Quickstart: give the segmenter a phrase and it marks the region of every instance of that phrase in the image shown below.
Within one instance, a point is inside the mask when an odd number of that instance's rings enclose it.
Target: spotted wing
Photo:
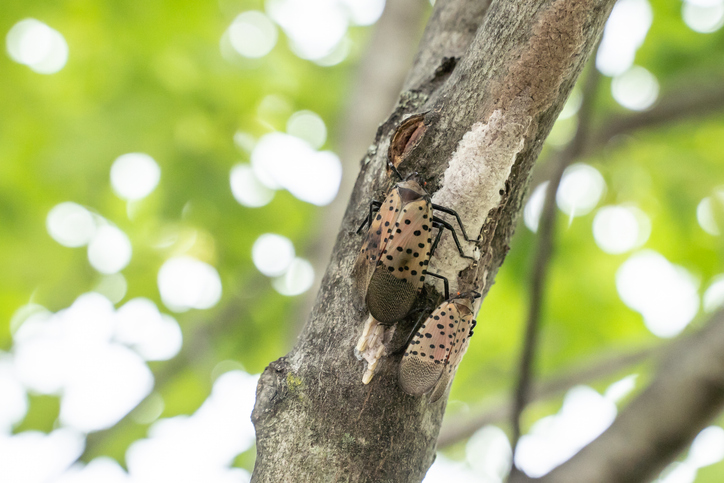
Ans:
[[[401,210],[401,199],[398,189],[393,189],[385,199],[378,212],[373,218],[353,268],[353,276],[359,299],[364,301],[371,278],[388,241],[391,229]]]
[[[460,326],[461,317],[455,304],[451,302],[445,302],[437,308],[417,331],[407,348],[401,361],[399,373],[399,385],[406,393],[419,396],[432,390],[446,371],[446,364],[455,349],[456,335]]]
[[[388,227],[389,237],[377,266],[370,280],[367,295],[367,305],[372,315],[381,322],[391,324],[405,317],[412,308],[424,280],[429,259],[430,237],[429,223],[431,213],[430,202],[422,198],[404,204],[398,218]]]
[[[461,315],[459,321],[456,325],[453,337],[453,344],[443,372],[441,376],[437,381],[434,389],[430,396],[430,403],[435,402],[443,396],[451,383],[454,377],[458,367],[469,345],[470,335],[473,323],[473,314],[467,311],[465,315]],[[458,311],[463,313],[463,310]]]
[[[396,277],[409,283],[417,289],[422,286],[429,261],[430,253],[432,220],[431,215],[431,204],[425,199],[419,199],[404,206],[398,220],[395,221],[390,238],[382,257],[381,261],[388,271]]]

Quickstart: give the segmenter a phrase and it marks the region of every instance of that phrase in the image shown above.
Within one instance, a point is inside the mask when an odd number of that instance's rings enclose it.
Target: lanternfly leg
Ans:
[[[438,229],[438,231],[432,245],[431,244],[430,254],[431,258],[434,254],[437,246],[441,238],[443,232],[442,230],[442,226],[437,224],[438,223],[433,223],[433,227],[439,228]]]
[[[433,227],[437,227],[441,231],[442,227],[447,228],[452,234],[453,238],[461,257],[469,259],[474,261],[474,258],[470,256],[465,255],[463,251],[460,243],[456,233],[452,226],[452,225],[437,217],[433,217]],[[434,246],[437,244],[437,237],[436,242]]]
[[[383,203],[379,201],[374,200],[370,202],[369,209],[369,215],[363,221],[356,233],[358,234],[361,233],[364,228],[368,223],[371,224],[373,218],[373,214],[378,211],[382,204]]]
[[[469,333],[469,337],[472,337],[474,333],[473,330],[476,326],[477,325],[477,321],[475,320],[473,320],[472,323]]]
[[[393,354],[398,354],[404,352],[410,344],[421,326],[423,322],[427,317],[426,312],[425,314],[424,310],[414,325],[407,339],[401,347],[393,352]]]
[[[449,300],[449,283],[447,278],[443,276],[429,272],[427,272],[427,275],[443,280],[444,286],[444,292],[445,300]]]
[[[395,165],[389,160],[388,159],[387,165],[388,163],[388,167],[397,175],[400,180],[402,180],[404,179],[400,173]]]
[[[439,211],[449,214],[455,217],[459,225],[464,238],[469,242],[477,240],[474,239],[470,239],[467,235],[462,222],[458,214],[453,210],[436,204],[432,204],[432,208]]]
[[[396,349],[390,353],[396,355],[401,353],[408,347],[414,336],[424,321],[427,317],[426,310],[429,311],[429,307],[418,307],[412,311],[407,315],[410,316],[416,312],[422,312],[413,326],[409,336],[403,344],[397,349]]]

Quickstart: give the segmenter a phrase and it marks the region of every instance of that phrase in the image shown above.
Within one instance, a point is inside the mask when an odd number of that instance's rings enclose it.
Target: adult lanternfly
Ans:
[[[415,332],[402,358],[399,371],[399,384],[403,391],[411,395],[419,396],[430,392],[430,402],[435,402],[445,393],[467,348],[475,326],[473,303],[474,299],[480,297],[479,293],[471,292],[458,295],[442,303]]]
[[[404,318],[412,308],[425,279],[430,258],[440,240],[443,227],[450,230],[461,256],[470,259],[474,258],[465,255],[453,226],[432,214],[434,209],[456,216],[465,240],[469,241],[459,216],[454,211],[431,203],[430,197],[413,174],[393,187],[384,202],[371,201],[369,215],[358,229],[359,234],[367,224],[371,226],[354,266],[357,293],[362,297],[370,314],[355,350],[358,357],[367,361],[368,365],[362,381],[366,384],[371,380],[381,357],[387,352],[385,346],[392,337],[394,328],[386,330],[385,326],[391,325]],[[438,228],[437,236],[432,241],[432,228]],[[428,275],[444,279],[447,287],[447,280],[435,274]]]
[[[365,302],[371,316],[384,325],[390,325],[404,318],[411,310],[424,281],[430,259],[440,239],[443,227],[449,229],[462,257],[472,259],[464,254],[455,230],[449,223],[433,215],[433,210],[443,211],[456,217],[465,240],[469,241],[458,215],[453,211],[431,203],[429,194],[423,189],[414,174],[395,185],[383,202],[373,201],[370,205],[370,213],[356,232],[360,233],[369,222],[370,227],[365,241],[355,263],[354,268],[359,293],[364,295]],[[432,239],[432,228],[439,228],[433,243]]]

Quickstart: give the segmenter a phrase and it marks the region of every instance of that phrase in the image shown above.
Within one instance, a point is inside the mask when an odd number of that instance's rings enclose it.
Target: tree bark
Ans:
[[[318,482],[323,481],[420,482],[432,462],[445,402],[430,404],[426,397],[411,397],[397,387],[398,354],[381,361],[376,377],[366,386],[360,381],[365,367],[352,353],[368,313],[354,309],[354,286],[350,273],[362,240],[353,231],[364,216],[370,199],[382,199],[395,181],[386,170],[388,145],[401,121],[411,114],[424,114],[425,135],[398,167],[404,173],[418,172],[425,180],[433,201],[458,211],[470,235],[480,235],[479,242],[463,247],[476,261],[461,259],[448,235],[444,237],[430,263],[431,270],[449,278],[453,289],[487,291],[504,258],[528,184],[530,171],[542,144],[600,34],[614,0],[547,0],[493,1],[486,16],[483,3],[474,1],[438,0],[415,62],[395,110],[378,131],[374,144],[365,158],[312,314],[291,353],[270,364],[261,376],[252,418],[257,432],[257,458],[252,482]],[[423,293],[439,298],[432,285],[427,285]],[[406,322],[400,322],[397,333],[402,340]],[[475,28],[475,20],[485,15],[481,28]],[[463,18],[448,12],[467,12]]]

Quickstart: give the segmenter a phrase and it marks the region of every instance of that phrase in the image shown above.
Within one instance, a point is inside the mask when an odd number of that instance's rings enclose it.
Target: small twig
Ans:
[[[611,426],[602,434],[570,459],[546,475],[533,481],[544,483],[575,482],[598,483],[630,483],[652,480],[683,450],[690,444],[696,435],[724,409],[724,311],[718,311],[711,319],[705,328],[689,337],[675,340],[667,350],[663,361],[650,385],[622,410]],[[517,476],[510,479],[511,483],[522,483],[532,480]]]
[[[686,83],[687,87],[672,91],[662,97],[655,106],[648,110],[634,114],[613,117],[604,122],[583,148],[581,154],[586,155],[599,149],[617,135],[627,134],[635,131],[665,125],[672,125],[674,122],[689,118],[700,117],[720,111],[724,108],[724,87],[719,81],[702,83],[699,79]]]
[[[585,369],[563,374],[542,383],[533,383],[529,402],[546,399],[558,395],[579,384],[590,383],[626,370],[655,356],[666,349],[668,345],[660,347],[647,348],[634,352],[615,356],[593,365]],[[496,423],[510,418],[513,411],[512,401],[508,400],[487,407],[485,410],[447,421],[441,429],[437,445],[439,449],[454,444],[471,436],[483,426]]]
[[[514,395],[513,413],[511,418],[512,432],[512,445],[514,449],[521,434],[520,423],[521,415],[530,397],[532,374],[539,331],[541,310],[548,267],[553,249],[553,240],[555,228],[555,196],[565,169],[576,159],[583,148],[589,133],[594,98],[600,74],[592,68],[587,76],[584,88],[584,99],[578,114],[579,125],[575,137],[554,161],[555,170],[548,186],[538,228],[538,242],[532,271],[529,310],[523,347],[520,360],[518,383]]]

